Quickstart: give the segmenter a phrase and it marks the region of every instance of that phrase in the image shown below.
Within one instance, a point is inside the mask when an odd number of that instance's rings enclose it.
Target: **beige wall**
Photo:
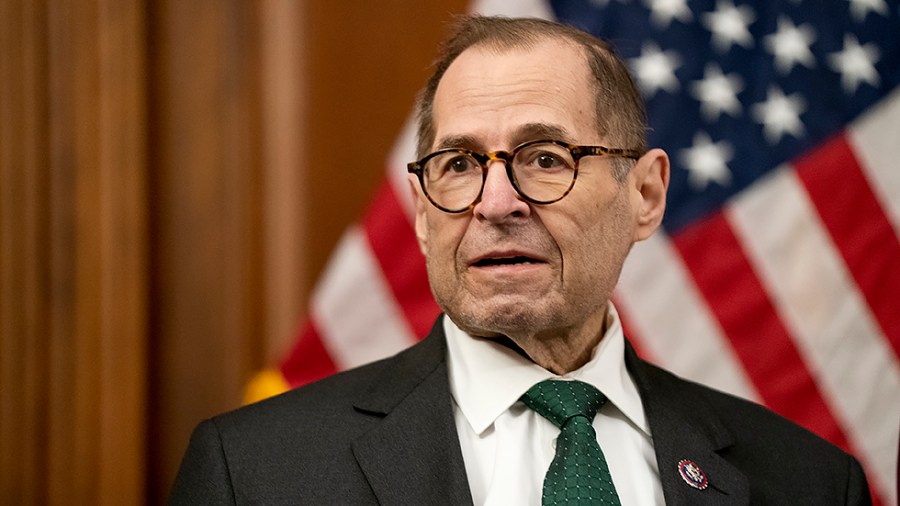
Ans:
[[[308,293],[344,226],[359,216],[383,174],[383,161],[426,73],[450,14],[465,9],[464,0],[355,2],[327,0],[159,0],[1,0],[0,5],[0,504],[155,504],[163,501],[192,427],[204,417],[238,405],[243,385],[254,370],[277,361],[302,316]]]

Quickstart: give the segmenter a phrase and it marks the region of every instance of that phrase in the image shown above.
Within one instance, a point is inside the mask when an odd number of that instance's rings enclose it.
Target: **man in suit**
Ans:
[[[416,234],[426,259],[432,291],[444,313],[424,340],[401,354],[202,422],[193,435],[173,491],[173,504],[551,504],[561,496],[585,501],[576,504],[777,504],[869,504],[866,480],[856,459],[764,408],[684,380],[639,359],[626,340],[610,297],[630,247],[659,228],[665,206],[670,164],[664,150],[646,148],[643,103],[625,66],[605,43],[579,31],[546,21],[472,17],[463,19],[446,45],[419,103],[418,161],[409,164],[411,187],[416,199]],[[588,413],[557,415],[556,408],[568,402],[589,405]]]

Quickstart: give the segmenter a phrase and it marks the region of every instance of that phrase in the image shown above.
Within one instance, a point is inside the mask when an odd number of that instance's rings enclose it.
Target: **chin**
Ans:
[[[459,308],[445,308],[445,311],[459,327],[471,334],[487,337],[497,335],[504,335],[509,336],[519,334],[526,330],[530,332],[553,325],[549,315],[554,313],[547,311],[533,300],[520,299],[503,301],[478,301],[465,305],[465,309]]]

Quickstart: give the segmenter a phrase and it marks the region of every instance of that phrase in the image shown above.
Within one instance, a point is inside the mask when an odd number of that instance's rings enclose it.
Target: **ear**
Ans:
[[[408,178],[409,187],[412,195],[412,200],[415,207],[415,232],[420,249],[423,254],[426,254],[427,236],[427,223],[426,212],[428,204],[424,195],[420,190],[418,180],[415,176],[410,174]]]
[[[637,198],[635,241],[640,241],[649,238],[661,224],[666,205],[666,192],[668,187],[670,174],[670,162],[667,154],[662,149],[651,149],[639,159],[632,169],[634,189],[633,195]]]

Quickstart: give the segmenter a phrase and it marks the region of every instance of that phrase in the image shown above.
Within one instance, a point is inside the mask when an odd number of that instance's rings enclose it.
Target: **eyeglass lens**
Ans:
[[[511,166],[513,179],[511,183],[522,196],[531,201],[548,203],[560,199],[570,188],[575,176],[575,161],[567,148],[553,143],[541,143],[523,146],[514,152]],[[450,210],[461,210],[466,208],[476,200],[481,192],[484,179],[485,166],[472,155],[462,151],[453,150],[438,154],[427,161],[424,167],[423,180],[426,192],[435,203]]]

